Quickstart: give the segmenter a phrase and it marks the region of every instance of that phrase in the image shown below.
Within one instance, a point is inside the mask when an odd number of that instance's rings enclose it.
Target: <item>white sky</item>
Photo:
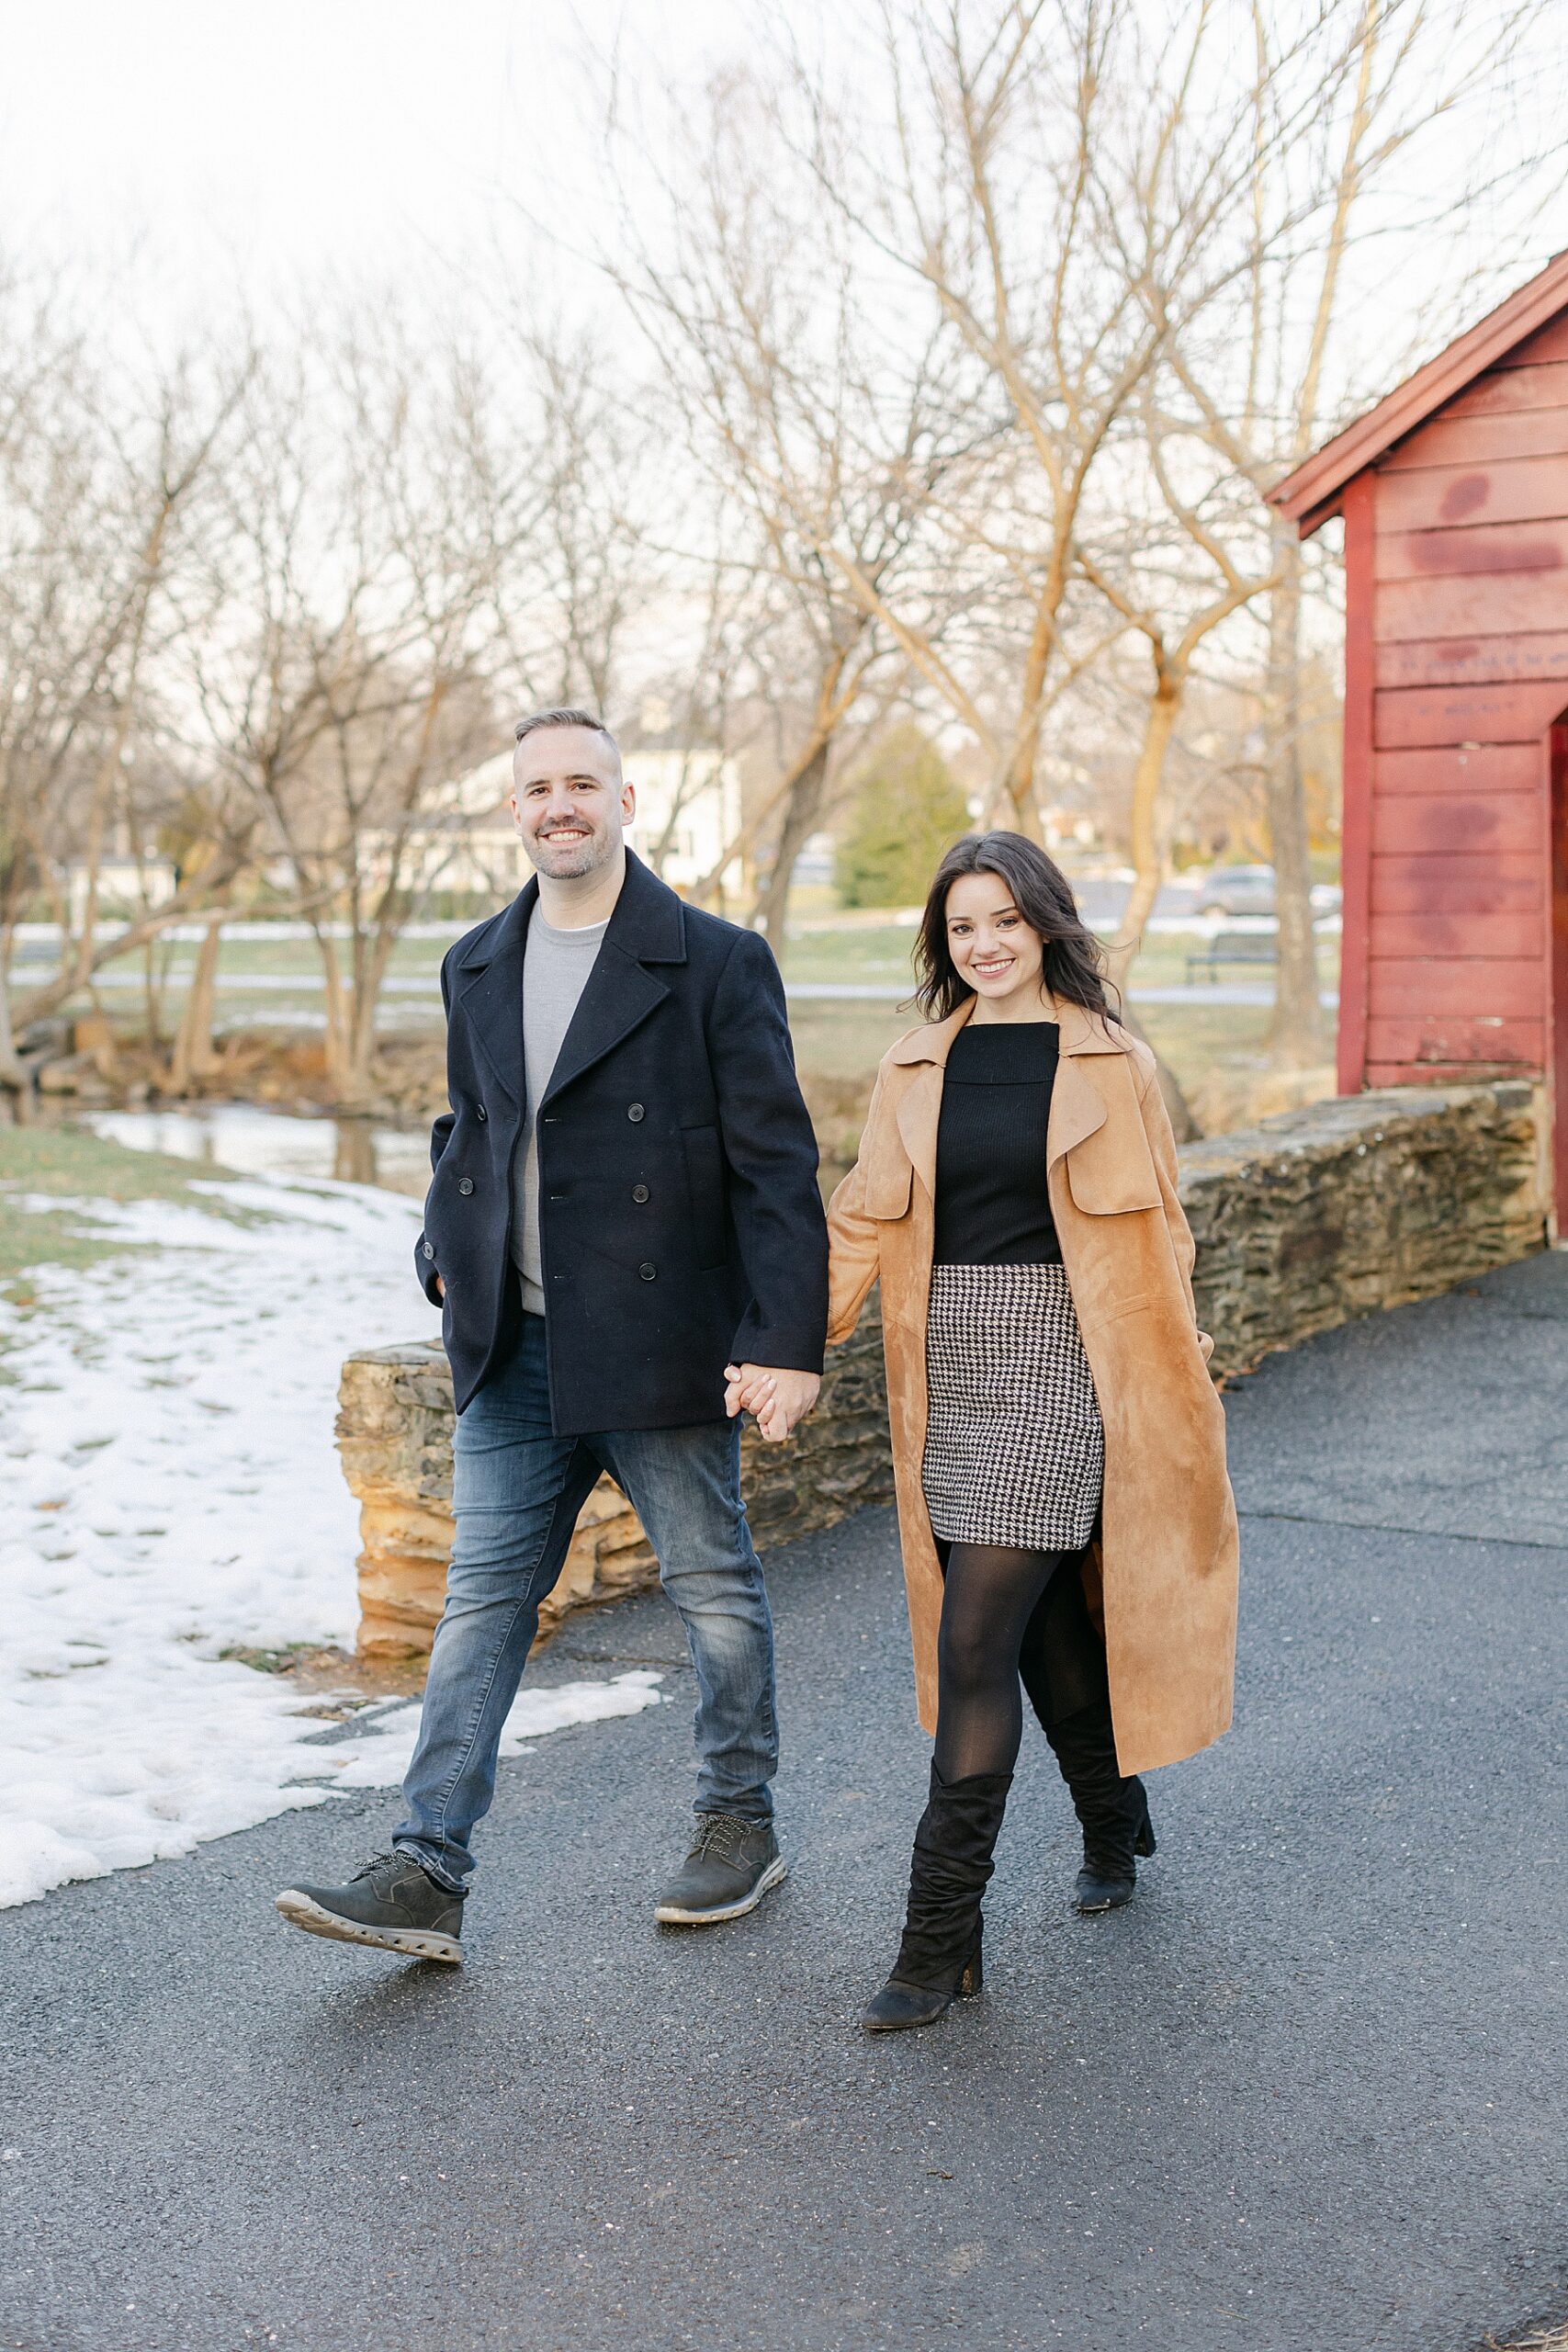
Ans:
[[[156,279],[158,302],[176,311],[242,284],[253,298],[321,270],[395,272],[434,247],[447,255],[484,231],[502,190],[555,214],[592,159],[572,135],[582,46],[608,47],[619,33],[681,74],[724,47],[738,15],[716,0],[463,0],[442,7],[419,0],[0,0],[0,244],[12,253],[118,263],[133,249]]]
[[[130,273],[131,306],[152,336],[186,329],[238,291],[254,311],[320,277],[406,278],[502,234],[514,247],[522,226],[508,197],[570,233],[592,207],[598,159],[582,62],[588,49],[648,60],[657,77],[693,78],[748,43],[744,0],[0,0],[0,258]],[[1525,232],[1517,254],[1488,248],[1497,226],[1483,207],[1474,224],[1502,281],[1461,302],[1468,318],[1568,235],[1568,211]],[[1538,28],[1536,88],[1559,86],[1568,0],[1558,0]],[[771,0],[774,22],[802,33],[853,14],[825,0]],[[1460,259],[1450,220],[1423,253],[1440,276]],[[1422,176],[1441,169],[1442,141],[1423,148]]]

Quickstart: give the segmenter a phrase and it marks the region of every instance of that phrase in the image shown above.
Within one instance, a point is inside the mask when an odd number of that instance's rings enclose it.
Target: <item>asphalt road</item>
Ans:
[[[1091,1923],[1069,1914],[1070,1816],[1042,1741],[1030,1731],[989,1914],[987,1996],[926,2034],[868,2042],[853,2017],[890,1959],[927,1749],[915,1725],[892,1525],[878,1512],[773,1558],[786,1753],[780,1813],[794,1874],[754,1920],[702,1934],[656,1931],[649,1906],[682,1838],[691,1689],[671,1617],[653,1600],[579,1620],[539,1664],[545,1678],[664,1665],[675,1704],[557,1736],[503,1770],[459,1975],[300,1939],[269,1909],[276,1884],[357,1860],[393,1817],[381,1796],[333,1805],[0,1916],[0,2345],[39,2352],[1460,2352],[1568,2312],[1568,1936],[1564,1932],[1564,1487],[1568,1460],[1568,1258],[1553,1257],[1272,1360],[1229,1396],[1246,1534],[1238,1725],[1219,1747],[1155,1781],[1159,1850],[1129,1912]]]

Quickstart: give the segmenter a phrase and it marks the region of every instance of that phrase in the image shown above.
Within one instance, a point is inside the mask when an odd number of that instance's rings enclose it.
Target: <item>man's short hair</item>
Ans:
[[[581,728],[599,733],[615,752],[618,763],[620,758],[619,747],[610,731],[597,717],[583,709],[571,707],[555,707],[533,713],[518,721],[514,730],[514,749],[533,732],[547,729]]]

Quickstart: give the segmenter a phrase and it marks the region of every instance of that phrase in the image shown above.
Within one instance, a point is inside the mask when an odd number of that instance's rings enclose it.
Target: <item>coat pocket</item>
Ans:
[[[692,1237],[696,1265],[705,1270],[720,1267],[728,1258],[723,1157],[718,1130],[711,1125],[682,1128],[682,1140],[692,1214]]]
[[[896,1148],[880,1152],[866,1169],[864,1200],[866,1215],[879,1221],[895,1221],[904,1216],[910,1203],[913,1171],[911,1163],[902,1150]]]
[[[1160,1208],[1162,1200],[1152,1155],[1140,1122],[1130,1133],[1125,1124],[1112,1117],[1068,1150],[1064,1160],[1074,1206],[1089,1215],[1113,1215]]]

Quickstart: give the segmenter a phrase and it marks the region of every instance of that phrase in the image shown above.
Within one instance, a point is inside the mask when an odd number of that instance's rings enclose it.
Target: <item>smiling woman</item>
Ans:
[[[1111,1010],[1102,948],[1081,918],[1068,879],[1055,862],[1021,836],[1000,831],[961,839],[943,857],[931,888],[914,947],[918,1001],[929,1020],[942,1020],[974,993],[981,1017],[1015,1021],[1041,1021],[1046,997],[1053,995],[1103,1015]]]
[[[893,1047],[878,1076],[858,1161],[830,1203],[830,1344],[846,1340],[880,1277],[897,1484],[921,1721],[936,1736],[930,1800],[916,1836],[905,1936],[890,1979],[863,2018],[874,2032],[928,2024],[980,1983],[981,1906],[1021,1737],[1020,1674],[1057,1757],[1085,1832],[1077,1907],[1102,1910],[1128,1901],[1154,1838],[1139,1771],[1201,1748],[1229,1724],[1237,1549],[1220,1408],[1193,1314],[1191,1238],[1177,1196],[1175,1149],[1149,1053],[1111,1014],[1094,949],[1059,868],[1021,836],[994,832],[955,844],[933,879],[918,948],[923,1005],[939,1017]]]

